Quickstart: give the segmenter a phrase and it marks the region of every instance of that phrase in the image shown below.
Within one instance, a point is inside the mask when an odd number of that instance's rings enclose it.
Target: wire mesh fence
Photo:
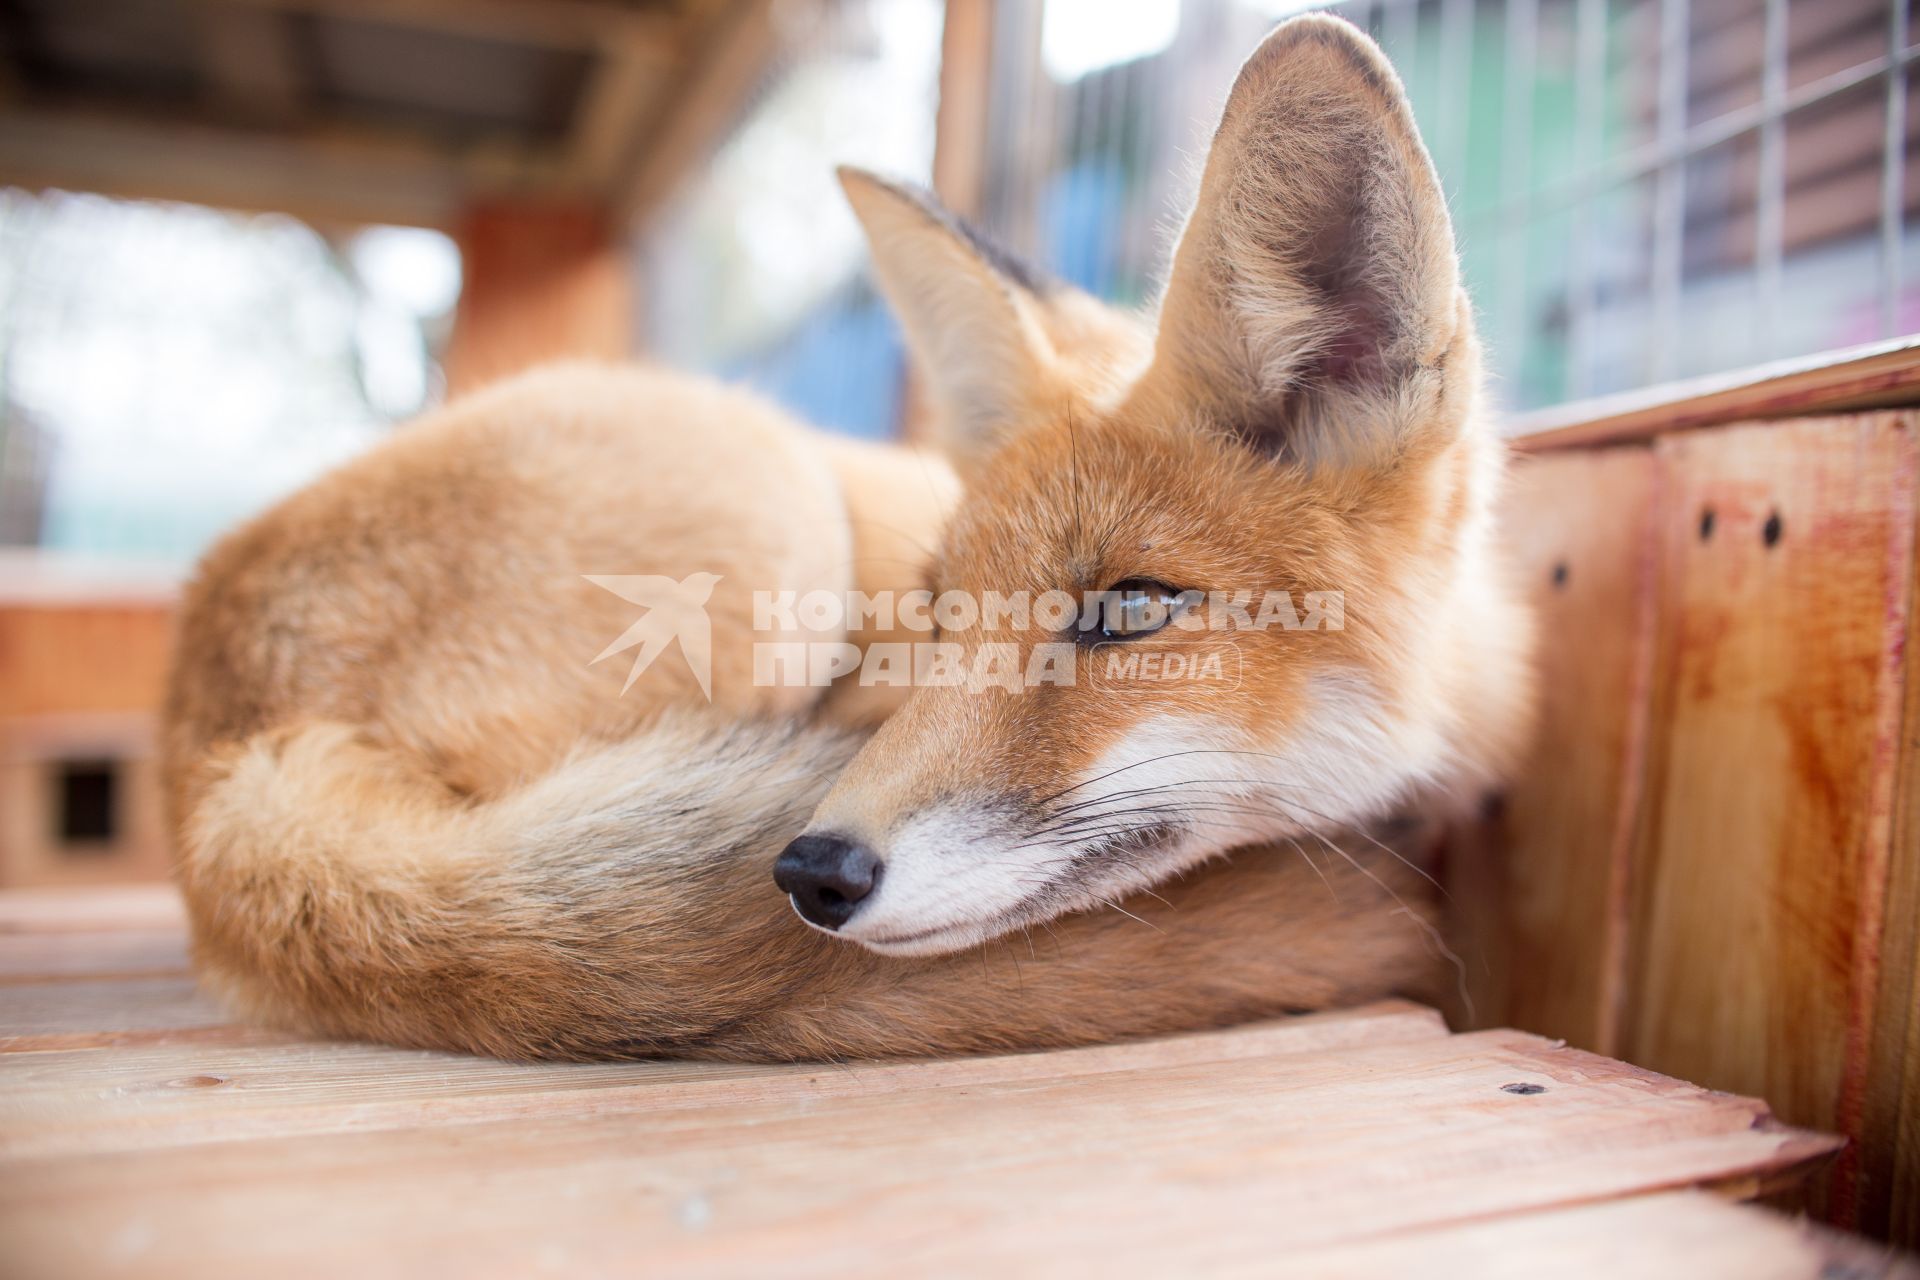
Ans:
[[[1920,331],[1920,164],[1915,164],[1913,0],[1357,0],[1330,7],[1372,32],[1399,68],[1449,197],[1501,404],[1518,411]],[[980,216],[990,234],[1072,283],[1124,305],[1150,306],[1219,107],[1239,62],[1279,17],[1306,7],[1295,0],[997,0],[993,10]],[[898,413],[897,394],[875,401],[870,372],[897,358],[897,341],[882,324],[823,353],[803,335],[829,311],[797,306],[755,346],[677,354],[764,381],[780,360],[827,358],[851,372],[844,391],[809,397],[801,408],[830,422]],[[853,264],[831,305],[871,300]],[[917,112],[931,130],[932,106],[923,101],[885,110]],[[902,175],[925,180],[931,151]],[[685,230],[655,242],[678,255]]]

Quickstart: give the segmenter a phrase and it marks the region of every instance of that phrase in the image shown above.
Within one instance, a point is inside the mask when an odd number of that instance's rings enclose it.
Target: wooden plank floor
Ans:
[[[314,1043],[231,1025],[191,987],[178,906],[165,890],[0,893],[0,1273],[10,1277],[98,1275],[636,1274],[665,1275],[1031,1274],[1554,1275],[1797,1276],[1895,1274],[1900,1264],[1867,1247],[1728,1200],[1792,1184],[1833,1152],[1836,1141],[1773,1123],[1766,1108],[1510,1030],[1450,1035],[1432,1012],[1402,1002],[1200,1035],[1058,1053],[915,1063],[774,1067],[658,1063],[531,1066],[350,1044]]]

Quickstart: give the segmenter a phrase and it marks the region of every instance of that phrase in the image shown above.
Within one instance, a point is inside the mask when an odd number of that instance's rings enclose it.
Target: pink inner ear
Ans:
[[[1379,385],[1385,380],[1383,349],[1390,337],[1378,308],[1359,298],[1331,304],[1327,309],[1330,333],[1296,382],[1304,388]]]
[[[1289,438],[1314,411],[1315,402],[1326,394],[1386,387],[1392,376],[1386,355],[1396,338],[1392,301],[1378,292],[1378,274],[1359,258],[1365,240],[1349,232],[1357,220],[1350,215],[1314,238],[1315,258],[1304,268],[1309,287],[1317,296],[1313,331],[1301,335],[1302,353],[1280,401],[1266,405],[1251,430],[1244,426],[1237,433],[1250,444],[1276,457],[1288,451]]]
[[[1317,224],[1308,236],[1306,260],[1300,265],[1301,276],[1317,297],[1315,332],[1304,337],[1313,350],[1290,381],[1298,391],[1378,385],[1385,380],[1384,353],[1394,340],[1397,318],[1390,313],[1392,302],[1381,290],[1392,287],[1371,256],[1381,251],[1367,231],[1378,191],[1372,190],[1370,144],[1364,139],[1354,142],[1355,168],[1317,211]],[[1282,410],[1292,416],[1300,411],[1296,395],[1292,408]]]
[[[1328,298],[1320,306],[1319,322],[1323,327],[1312,350],[1293,372],[1283,398],[1255,408],[1250,415],[1233,424],[1232,433],[1246,445],[1274,458],[1290,454],[1293,437],[1316,399],[1326,393],[1385,387],[1389,379],[1385,349],[1394,337],[1379,300],[1358,291],[1340,299]]]

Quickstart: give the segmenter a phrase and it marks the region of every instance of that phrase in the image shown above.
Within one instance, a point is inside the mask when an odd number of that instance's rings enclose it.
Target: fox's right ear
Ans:
[[[1227,101],[1172,268],[1163,303],[1153,365],[1135,389],[1140,402],[1159,416],[1178,418],[1199,410],[1263,452],[1307,463],[1361,464],[1392,459],[1412,436],[1461,429],[1475,385],[1471,313],[1461,293],[1447,205],[1399,80],[1378,47],[1343,19],[1313,13],[1280,24],[1245,63]]]
[[[982,454],[1029,411],[1054,353],[1041,319],[1037,279],[1024,266],[983,241],[926,195],[849,166],[837,173],[869,241],[878,285],[901,323],[908,347],[950,437],[944,443],[958,455]]]

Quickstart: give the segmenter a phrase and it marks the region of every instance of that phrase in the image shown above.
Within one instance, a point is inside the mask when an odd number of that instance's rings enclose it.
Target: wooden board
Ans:
[[[128,1046],[108,1055],[88,1049],[0,1055],[0,1156],[62,1154],[138,1149],[255,1136],[364,1131],[533,1117],[594,1116],[776,1098],[799,1079],[812,1100],[906,1089],[962,1088],[1035,1079],[1080,1079],[1114,1071],[1184,1067],[1446,1039],[1446,1028],[1434,1012],[1405,1002],[1386,1002],[1365,1008],[1248,1027],[1231,1036],[1207,1034],[1055,1053],[906,1064],[867,1063],[829,1068],[663,1061],[626,1064],[525,1064],[356,1044],[198,1042]],[[211,1111],[222,1117],[217,1130],[205,1124]]]
[[[1652,651],[1654,466],[1650,450],[1626,448],[1590,454],[1534,457],[1518,464],[1500,518],[1510,564],[1536,609],[1540,722],[1529,755],[1553,766],[1528,770],[1512,784],[1477,838],[1456,845],[1457,853],[1485,865],[1453,868],[1454,915],[1469,926],[1459,948],[1478,984],[1476,1012],[1482,1025],[1514,1025],[1601,1052],[1613,1052],[1622,990],[1628,861],[1642,775]]]
[[[664,1275],[708,1267],[741,1272],[833,1273],[878,1257],[910,1270],[963,1255],[972,1267],[1018,1265],[1021,1256],[1126,1259],[1136,1274],[1272,1252],[1665,1186],[1730,1181],[1745,1190],[1827,1148],[1816,1139],[1769,1124],[1760,1105],[1687,1086],[1513,1032],[1489,1032],[1365,1048],[1075,1076],[851,1089],[830,1070],[799,1070],[757,1098],[381,1131],[216,1142],[144,1151],[11,1160],[0,1172],[0,1232],[32,1270],[95,1269],[124,1241],[147,1275],[223,1270],[338,1275],[371,1239],[397,1268],[460,1256],[509,1274],[553,1264],[598,1271],[641,1256]],[[1512,1083],[1541,1086],[1532,1097],[1507,1091]],[[1206,1227],[1171,1233],[1153,1222]]]
[[[251,1041],[264,1033],[231,1027],[223,1011],[197,989],[190,976],[115,980],[49,981],[0,984],[0,1053],[147,1043],[172,1043],[215,1036],[226,1041],[238,1037]]]
[[[1486,1280],[1532,1280],[1576,1274],[1652,1280],[1701,1280],[1704,1276],[1759,1280],[1915,1280],[1920,1268],[1889,1250],[1806,1222],[1736,1205],[1696,1192],[1679,1192],[1614,1201],[1417,1232],[1289,1257],[1287,1272],[1330,1280],[1366,1277],[1458,1276]]]
[[[1634,861],[1634,914],[1624,1055],[1634,1061],[1719,1087],[1764,1095],[1793,1122],[1857,1132],[1883,910],[1913,536],[1915,452],[1908,418],[1884,414],[1692,433],[1663,439],[1656,448],[1663,473],[1658,655],[1647,794]],[[1836,1211],[1845,1217],[1845,1176]]]
[[[1532,453],[1628,443],[1647,443],[1674,432],[1774,418],[1828,414],[1846,410],[1920,404],[1920,336],[1910,336],[1852,348],[1788,359],[1757,367],[1547,408],[1515,417],[1506,424],[1516,448]]]
[[[1902,723],[1887,872],[1878,993],[1874,1006],[1857,1146],[1856,1229],[1920,1249],[1920,649],[1909,642],[1905,658]],[[1915,612],[1920,609],[1920,559],[1917,555],[1908,606],[1908,636],[1912,637]]]
[[[19,888],[0,893],[0,934],[120,930],[163,930],[184,940],[186,925],[185,908],[175,888],[165,884],[128,884],[107,886]]]
[[[172,638],[171,606],[164,598],[126,602],[108,599],[95,602],[25,600],[0,603],[0,719],[88,713],[150,713],[161,701]]]
[[[0,983],[44,981],[70,977],[144,977],[189,974],[190,966],[185,939],[177,929],[133,929],[97,931],[67,931],[53,936],[0,933]]]
[[[1746,1196],[1792,1182],[1836,1147],[1832,1140],[1775,1124],[1762,1103],[1708,1091],[1515,1031],[1449,1035],[1432,1013],[1400,1002],[1212,1033],[1066,1052],[916,1063],[523,1065],[347,1044],[316,1044],[230,1026],[179,981],[90,977],[76,944],[117,913],[143,934],[154,914],[63,896],[78,929],[59,928],[59,899],[0,903],[25,971],[53,967],[30,954],[37,939],[71,971],[63,981],[0,983],[0,1158],[0,1269],[10,1275],[245,1275],[631,1273],[686,1275],[939,1274],[1231,1274],[1307,1257],[1315,1275],[1404,1275],[1413,1242],[1436,1258],[1534,1259],[1557,1246],[1575,1262],[1608,1232],[1634,1228],[1693,1262],[1754,1257],[1748,1231],[1775,1232],[1773,1275],[1807,1276],[1818,1251],[1790,1252],[1770,1218],[1730,1217],[1711,1202],[1594,1220],[1571,1206],[1664,1188],[1702,1186]],[[125,963],[103,947],[102,972]]]

